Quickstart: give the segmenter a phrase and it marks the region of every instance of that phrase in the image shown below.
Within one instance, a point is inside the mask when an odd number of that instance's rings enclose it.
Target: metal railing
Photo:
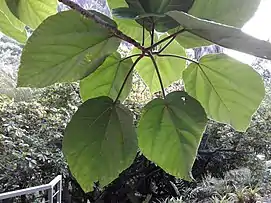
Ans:
[[[0,194],[0,203],[2,199],[3,200],[21,196],[23,195],[27,195],[32,194],[39,192],[44,192],[48,191],[48,198],[47,202],[50,203],[61,203],[62,184],[62,177],[63,176],[59,175],[57,177],[52,180],[49,184],[46,184],[29,188],[19,190],[3,193]]]

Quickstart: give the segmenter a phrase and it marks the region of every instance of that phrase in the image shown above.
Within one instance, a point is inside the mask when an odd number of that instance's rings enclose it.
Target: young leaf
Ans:
[[[10,11],[5,1],[0,1],[0,31],[8,36],[9,36],[21,43],[25,43],[25,42],[27,39],[27,37],[25,29],[25,25],[16,18]]]
[[[80,82],[80,93],[81,97],[84,101],[88,99],[100,96],[107,96],[115,100],[125,79],[133,64],[133,61],[130,59],[122,59],[119,53],[115,52],[114,54],[108,57],[105,61],[96,71],[85,78]],[[130,92],[132,85],[132,75],[130,75],[122,92],[120,99],[122,102],[127,97]]]
[[[189,11],[189,15],[190,14],[199,18],[206,19],[212,21],[241,28],[254,14],[256,11],[261,1],[262,0],[206,0],[194,0],[194,2],[192,7]]]
[[[166,100],[160,99],[156,99],[148,103],[144,108],[143,113],[139,122],[138,131],[138,138],[139,146],[142,152],[147,158],[155,163],[170,174],[186,180],[191,180],[191,176],[190,174],[197,152],[207,121],[207,117],[205,112],[199,102],[184,92],[173,92],[166,96]]]
[[[94,182],[99,181],[100,186],[103,187],[113,181],[121,172],[132,164],[137,152],[137,139],[134,127],[133,126],[133,119],[131,113],[127,108],[120,104],[114,104],[110,98],[106,97],[98,97],[87,101],[81,105],[66,128],[63,143],[63,151],[69,165],[71,172],[85,192],[89,192],[93,190]]]
[[[170,0],[172,1],[164,0],[143,0],[145,1],[137,0],[126,0],[130,10],[137,11],[137,12],[142,18],[145,14],[145,19],[138,19],[137,22],[144,26],[147,30],[151,31],[154,23],[155,25],[155,30],[159,32],[165,32],[169,30],[178,26],[178,23],[173,19],[167,16],[158,16],[159,14],[163,14],[167,12],[168,11],[175,10],[188,12],[188,11],[191,7],[193,3],[193,0]]]
[[[242,32],[241,29],[221,24],[214,22],[203,20],[190,15],[183,12],[175,11],[171,11],[167,13],[167,14],[179,22],[182,27],[183,27],[191,33],[196,35],[221,46],[250,54],[266,59],[271,59],[271,44],[269,43],[255,38]],[[182,43],[180,40],[179,42],[181,45]]]
[[[229,124],[239,131],[245,131],[249,125],[252,116],[257,109],[265,95],[264,85],[260,75],[249,66],[229,57],[224,54],[214,54],[212,55],[207,55],[201,58],[199,67],[197,64],[191,63],[187,69],[183,73],[183,79],[185,84],[185,88],[189,95],[190,95],[199,101],[204,108],[210,118],[220,122]]]
[[[41,23],[44,20],[48,17],[57,13],[57,0],[3,0],[1,1],[6,1],[10,9],[15,16],[27,25],[33,29],[36,29]]]
[[[97,68],[103,61],[105,57],[116,51],[120,43],[120,40],[112,36],[112,33],[95,22],[80,15],[80,13],[71,10],[59,13],[46,19],[34,32],[32,36],[29,39],[23,51],[19,71],[18,86],[43,87],[59,82],[72,82],[83,78],[87,76]]]
[[[174,82],[181,79],[183,70],[184,70],[186,65],[186,61],[181,59],[170,57],[162,57],[155,55],[154,57],[159,69],[159,71],[161,75],[164,87],[168,86]],[[136,69],[140,76],[144,81],[149,88],[152,94],[153,93],[161,90],[161,88],[159,80],[155,69],[152,61],[149,57],[145,57],[137,64]],[[181,56],[186,57],[186,53],[183,47],[181,47],[175,40],[161,53],[164,54],[176,54]],[[161,48],[167,43],[162,43]]]

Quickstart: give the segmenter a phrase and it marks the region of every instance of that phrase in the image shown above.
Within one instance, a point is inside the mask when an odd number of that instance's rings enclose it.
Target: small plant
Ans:
[[[182,198],[183,197],[176,198],[170,197],[172,198],[168,198],[166,199],[162,202],[160,203],[185,203]]]
[[[200,0],[171,1],[143,0],[109,0],[108,2],[113,14],[113,19],[93,10],[89,11],[69,0],[47,0],[42,2],[33,0],[15,2],[6,0],[0,2],[0,7],[5,23],[1,24],[1,31],[25,44],[22,54],[17,86],[39,88],[59,83],[80,81],[80,94],[83,101],[67,126],[63,142],[63,151],[71,171],[85,192],[93,191],[94,182],[103,187],[109,184],[124,170],[132,164],[139,148],[145,156],[170,174],[188,181],[193,180],[191,171],[208,118],[230,125],[239,131],[245,131],[249,126],[251,119],[265,95],[264,85],[260,75],[250,67],[224,54],[212,54],[203,56],[198,62],[187,57],[184,49],[209,45],[213,43],[260,57],[266,59],[271,59],[271,45],[243,33],[240,28],[253,14],[261,1],[250,0],[219,2],[214,5],[211,1],[207,2]],[[159,97],[149,102],[143,109],[136,129],[134,125],[132,113],[122,102],[126,99],[130,92],[132,84],[132,75],[135,70],[153,94],[160,91]],[[176,91],[166,94],[165,89],[176,80],[183,80],[185,91]],[[133,49],[129,55],[123,58],[117,51],[122,41],[133,45]],[[74,9],[72,10],[56,13],[58,1]],[[32,35],[27,39],[25,29],[26,25],[34,30]],[[229,12],[239,10],[231,15]]]
[[[219,195],[216,195],[211,198],[211,202],[214,203],[230,203],[235,201],[228,195],[226,195],[222,196],[218,194]]]

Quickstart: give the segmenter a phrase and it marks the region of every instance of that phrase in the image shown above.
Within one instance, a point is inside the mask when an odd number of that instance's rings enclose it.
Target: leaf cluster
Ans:
[[[63,151],[71,171],[86,193],[92,190],[96,182],[102,187],[108,185],[124,170],[132,164],[139,148],[145,156],[170,174],[190,181],[193,180],[191,172],[208,118],[220,122],[228,124],[237,130],[243,132],[247,130],[252,116],[258,108],[265,94],[264,85],[260,75],[250,67],[224,54],[212,54],[204,56],[197,61],[187,58],[185,49],[188,48],[215,44],[247,53],[266,59],[271,59],[271,44],[254,38],[242,32],[240,28],[254,13],[261,1],[219,1],[209,0],[205,2],[198,0],[172,1],[158,0],[109,0],[108,3],[113,14],[113,19],[93,10],[86,10],[70,0],[58,0],[73,10],[56,13],[57,0],[40,1],[28,0],[25,4],[23,0],[14,1],[4,0],[0,5],[0,10],[4,17],[1,31],[22,42],[26,42],[25,25],[35,30],[24,46],[19,69],[18,86],[40,88],[57,83],[80,81],[80,94],[83,101],[66,128],[63,143]],[[134,123],[132,112],[122,103],[131,92],[133,72],[138,73],[148,87],[151,93],[161,92],[161,97],[154,99],[145,105],[136,130]],[[122,40],[134,46],[133,52],[124,58],[117,52]],[[166,93],[165,88],[179,79],[184,83],[184,90]],[[234,15],[228,11],[235,11]]]

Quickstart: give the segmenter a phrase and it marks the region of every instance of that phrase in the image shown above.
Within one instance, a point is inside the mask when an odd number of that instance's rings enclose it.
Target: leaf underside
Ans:
[[[19,69],[18,86],[43,87],[59,82],[72,82],[84,78],[94,71],[104,60],[107,56],[116,51],[121,41],[113,36],[107,29],[103,28],[93,21],[85,18],[76,11],[64,11],[48,18],[36,29],[24,48],[21,59],[21,64]]]
[[[200,141],[207,122],[207,117],[204,110],[199,103],[199,102],[194,99],[184,92],[174,92],[167,95],[165,99],[156,99],[148,103],[144,108],[138,127],[138,136],[139,146],[144,155],[150,160],[157,164],[164,170],[170,174],[186,180],[191,180],[191,171],[197,152]]]
[[[101,187],[104,187],[118,177],[121,172],[132,164],[137,152],[137,139],[133,123],[133,118],[131,113],[127,108],[120,104],[114,104],[111,98],[105,97],[100,97],[88,100],[80,106],[78,110],[72,118],[65,131],[63,142],[63,151],[69,165],[71,172],[85,192],[89,192],[93,190],[94,182],[98,181]]]
[[[258,108],[265,94],[264,85],[260,75],[249,66],[238,61],[224,54],[210,54],[212,55],[207,55],[201,58],[200,63],[200,67],[196,64],[191,63],[183,73],[183,77],[185,88],[189,95],[193,97],[199,101],[206,111],[209,117],[217,121],[229,124],[239,131],[245,131],[249,125],[252,116]]]

